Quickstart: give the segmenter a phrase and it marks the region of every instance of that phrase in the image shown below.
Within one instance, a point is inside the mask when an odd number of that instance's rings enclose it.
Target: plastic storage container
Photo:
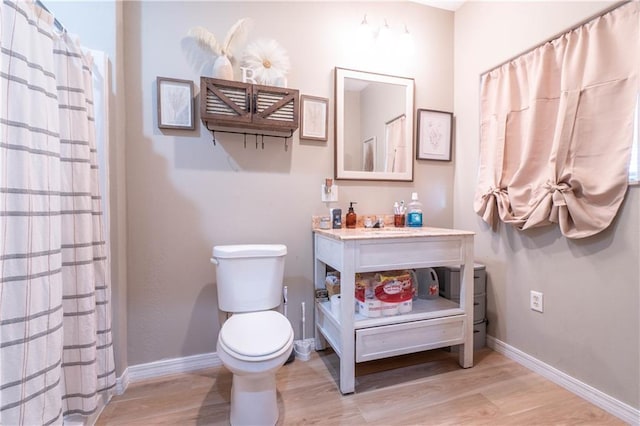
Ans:
[[[407,221],[406,226],[411,227],[423,227],[423,220],[422,205],[419,201],[417,192],[412,192],[412,201],[409,203],[407,213]]]
[[[438,276],[439,282],[439,288],[440,296],[450,299],[459,299],[460,295],[460,280],[461,278],[460,267],[456,266],[451,266],[447,267],[438,267],[434,268]],[[484,295],[486,292],[486,268],[484,264],[474,263],[474,286],[473,293],[475,296],[480,295]]]
[[[439,279],[436,270],[433,268],[422,268],[415,271],[417,277],[418,283],[418,298],[423,299],[437,299],[439,296]]]

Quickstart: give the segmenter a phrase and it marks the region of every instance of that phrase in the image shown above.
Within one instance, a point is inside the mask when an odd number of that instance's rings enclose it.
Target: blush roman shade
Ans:
[[[627,190],[628,168],[632,145],[635,106],[639,89],[640,55],[640,2],[630,2],[483,75],[481,79],[481,118],[479,175],[473,209],[495,229],[499,219],[522,230],[557,223],[564,236],[571,238],[585,238],[606,229],[615,216]]]

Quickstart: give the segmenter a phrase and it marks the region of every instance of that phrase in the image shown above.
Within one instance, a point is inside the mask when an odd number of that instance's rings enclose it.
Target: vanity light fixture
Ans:
[[[413,38],[406,24],[404,26],[404,31],[399,35],[394,34],[389,25],[385,17],[384,24],[377,28],[368,23],[367,14],[365,14],[358,28],[357,35],[357,41],[360,48],[365,49],[371,48],[375,45],[384,52],[389,52],[396,48],[404,54],[409,54],[413,52]]]

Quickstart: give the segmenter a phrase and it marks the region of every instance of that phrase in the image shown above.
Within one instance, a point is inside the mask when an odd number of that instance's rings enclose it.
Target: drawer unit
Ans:
[[[433,349],[449,345],[455,345],[463,343],[463,328],[465,319],[464,315],[436,319],[360,329],[356,330],[356,339],[355,352],[356,362],[368,361],[393,356]]]
[[[358,243],[355,255],[355,267],[357,272],[371,272],[383,270],[404,269],[409,269],[417,267],[458,262],[464,260],[464,252],[459,240],[448,238],[439,238],[435,237],[427,239],[391,238],[381,242],[377,240],[364,240]]]
[[[486,329],[487,321],[484,319],[474,323],[473,328],[473,335],[474,349],[479,349],[486,346]]]
[[[461,279],[460,267],[455,266],[453,267],[440,267],[434,268],[438,276],[439,284],[439,290],[440,296],[450,299],[459,299],[460,295],[460,277]],[[474,266],[474,295],[486,294],[486,270],[484,265],[476,263]]]
[[[486,327],[488,321],[484,320],[474,322],[473,327],[473,345],[474,349],[480,349],[486,346]],[[447,351],[458,352],[459,348],[458,346],[452,346],[446,349]]]
[[[486,315],[486,294],[482,294],[478,295],[474,295],[473,310],[473,319],[474,323],[485,319]],[[459,304],[459,298],[454,298],[456,299],[451,299]]]

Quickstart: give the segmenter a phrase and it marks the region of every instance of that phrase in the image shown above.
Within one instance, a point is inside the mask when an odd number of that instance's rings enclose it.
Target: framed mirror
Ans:
[[[352,180],[413,181],[414,79],[346,69],[335,67],[335,179]]]

